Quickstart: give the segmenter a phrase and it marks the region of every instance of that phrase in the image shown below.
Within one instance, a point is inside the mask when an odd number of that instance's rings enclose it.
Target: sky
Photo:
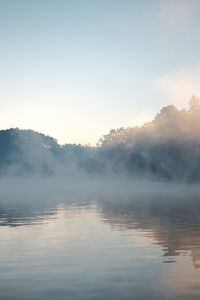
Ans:
[[[54,137],[62,144],[67,143],[75,143],[95,145],[101,136],[107,133],[113,128],[141,125],[145,122],[151,121],[156,113],[164,106],[172,104],[180,109],[186,106],[193,93],[200,97],[200,0],[37,0],[0,0],[0,129],[15,127],[23,129],[32,129]]]

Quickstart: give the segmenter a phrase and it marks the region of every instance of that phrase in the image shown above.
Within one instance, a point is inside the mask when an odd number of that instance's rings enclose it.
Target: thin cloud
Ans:
[[[159,17],[161,21],[162,22],[166,25],[171,27],[175,30],[176,29],[184,28],[184,29],[193,22],[194,18],[196,15],[197,7],[199,9],[200,5],[199,1],[195,0],[168,0],[166,1],[159,1]]]
[[[180,108],[187,106],[188,100],[193,94],[200,95],[200,66],[197,66],[191,69],[182,70],[172,73],[164,75],[154,81],[154,90],[158,98],[162,99],[162,105],[168,104],[170,103],[176,105]]]

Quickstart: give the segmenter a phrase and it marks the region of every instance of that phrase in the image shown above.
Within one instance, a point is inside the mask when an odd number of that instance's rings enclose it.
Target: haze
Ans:
[[[200,300],[200,97],[200,0],[0,0],[0,212],[0,300],[152,300],[169,299],[178,300]]]

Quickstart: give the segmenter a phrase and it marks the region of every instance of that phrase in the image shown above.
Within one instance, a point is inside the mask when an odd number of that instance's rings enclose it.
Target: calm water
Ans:
[[[0,207],[0,299],[45,299],[117,299],[200,299],[200,191],[193,192],[194,187],[168,186],[160,189],[157,185],[152,185],[120,189],[118,185],[90,189],[90,194],[84,189],[80,189],[80,193],[75,189],[59,187],[52,189],[51,185],[42,188],[36,184],[33,188],[30,184],[25,189],[17,184],[13,189],[4,188],[2,183]]]

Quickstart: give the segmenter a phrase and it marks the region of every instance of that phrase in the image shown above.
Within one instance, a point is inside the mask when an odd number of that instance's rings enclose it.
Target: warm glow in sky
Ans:
[[[101,136],[113,128],[132,126],[151,120],[153,116],[163,105],[174,104],[180,108],[186,105],[188,100],[193,94],[200,95],[200,0],[194,0],[83,0],[0,0],[0,34],[1,38],[0,57],[0,79],[1,85],[0,94],[1,116],[0,130],[11,127],[28,128],[53,136],[61,143],[88,143],[95,144]]]

